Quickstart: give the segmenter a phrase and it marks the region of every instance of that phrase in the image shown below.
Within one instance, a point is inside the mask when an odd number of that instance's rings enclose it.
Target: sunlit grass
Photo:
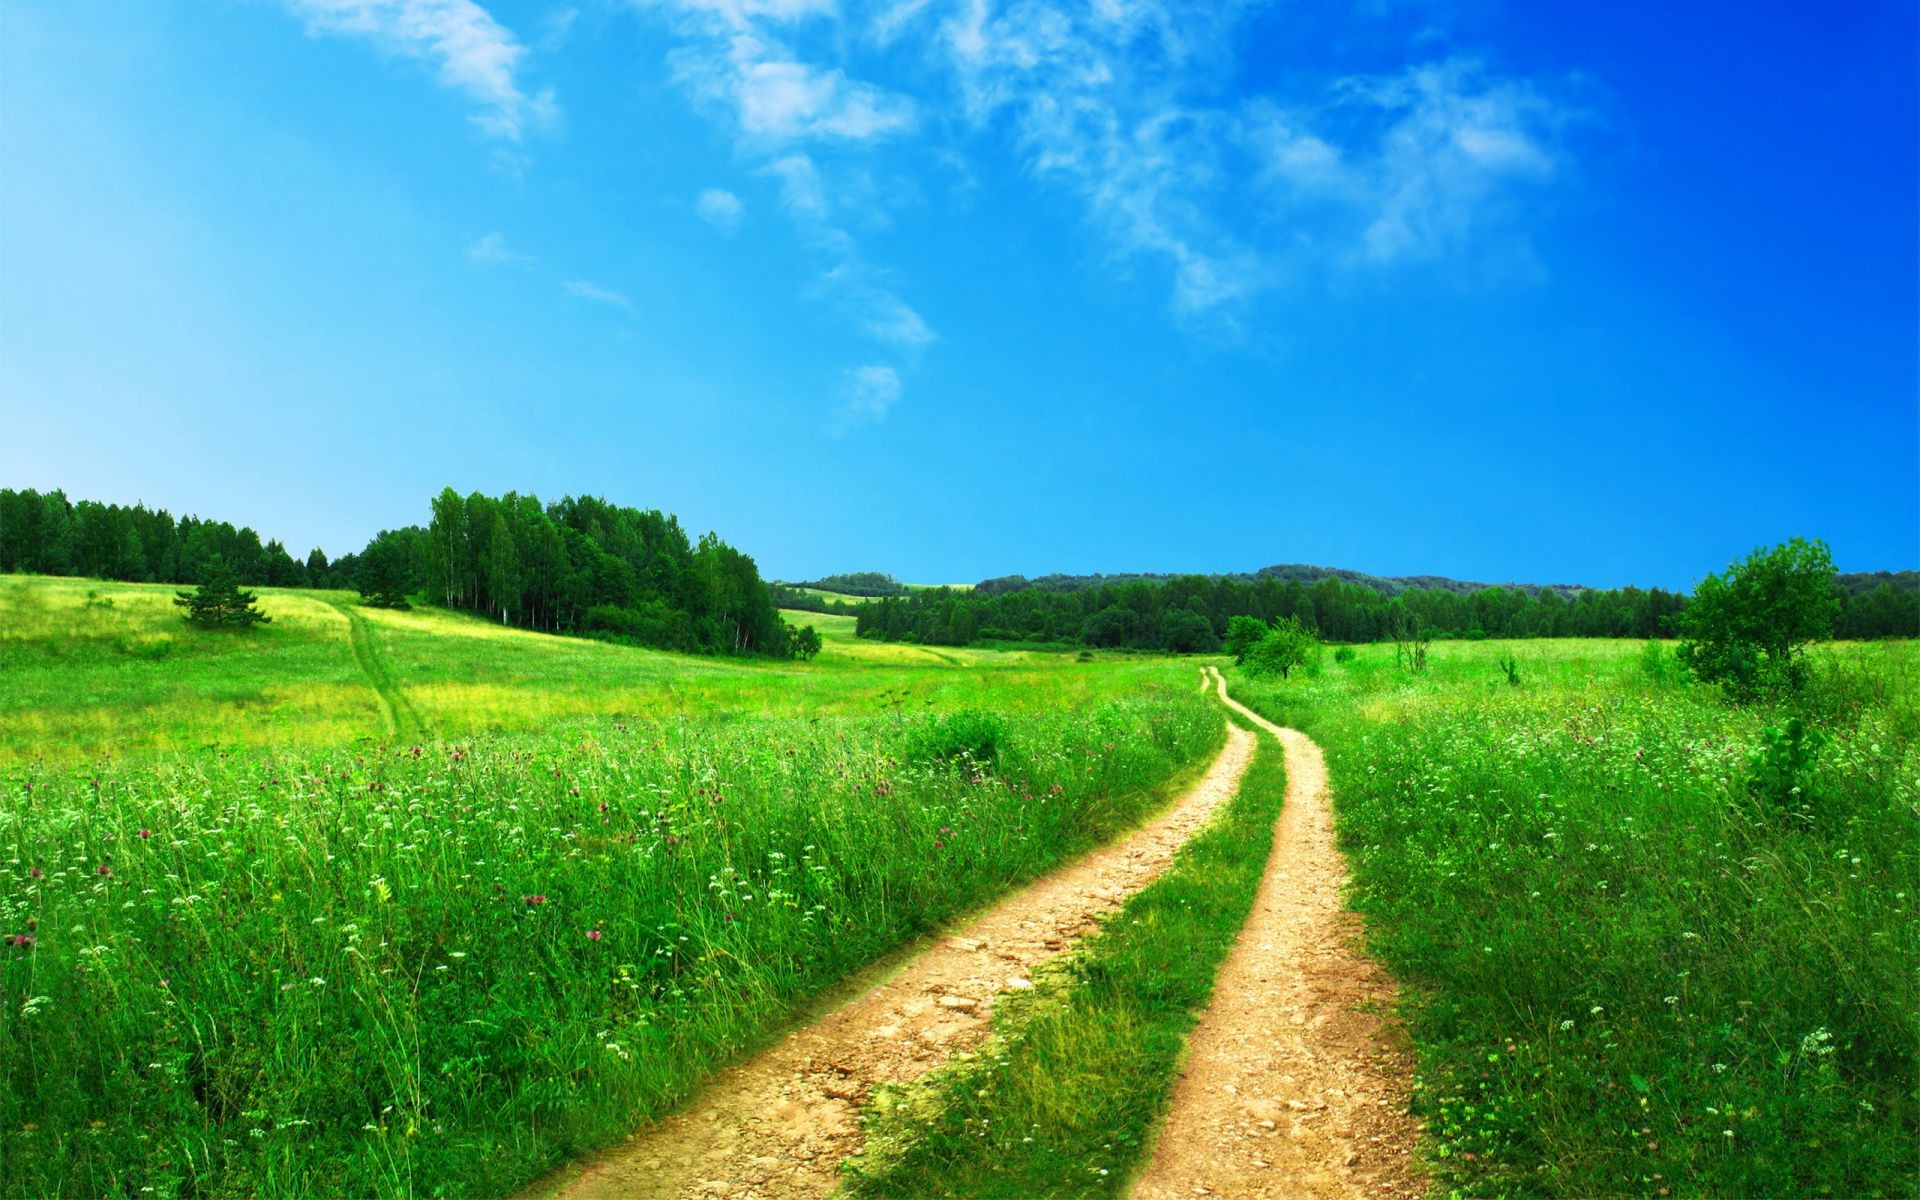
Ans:
[[[1421,1063],[1417,1105],[1431,1132],[1426,1154],[1443,1186],[1460,1195],[1909,1195],[1920,1166],[1920,1113],[1913,1088],[1920,1042],[1920,927],[1912,907],[1920,888],[1920,644],[1829,646],[1816,654],[1820,683],[1794,706],[1731,706],[1714,690],[1683,682],[1668,647],[1602,642],[1435,643],[1426,673],[1399,669],[1391,646],[1358,647],[1352,662],[1325,661],[1318,675],[1284,683],[1232,680],[1236,694],[1271,717],[1301,726],[1326,746],[1341,834],[1373,950],[1407,984],[1407,1014]],[[1796,792],[1759,794],[1754,759],[1766,730],[1797,714],[1823,732]],[[1522,685],[1510,687],[1496,663],[1516,656]]]

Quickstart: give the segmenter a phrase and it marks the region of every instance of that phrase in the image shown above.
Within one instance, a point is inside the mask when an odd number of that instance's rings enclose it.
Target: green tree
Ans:
[[[400,538],[389,532],[382,532],[361,553],[354,577],[354,585],[368,606],[405,610],[411,607],[408,597],[417,585],[411,553]]]
[[[789,643],[790,650],[794,657],[810,662],[823,648],[823,639],[818,629],[810,625],[792,627]]]
[[[1243,667],[1255,676],[1277,674],[1284,679],[1290,676],[1291,671],[1308,663],[1318,648],[1320,642],[1297,618],[1287,617],[1276,623],[1244,656]]]
[[[1835,571],[1826,543],[1795,538],[1771,549],[1759,550],[1730,565],[1724,576],[1711,574],[1701,581],[1677,622],[1682,639],[1678,653],[1699,678],[1719,684],[1738,697],[1768,690],[1796,689],[1805,679],[1804,646],[1829,637],[1839,604],[1834,592]]]
[[[1227,631],[1223,646],[1225,652],[1232,655],[1236,663],[1243,664],[1249,651],[1269,632],[1269,626],[1257,617],[1241,615],[1229,617]]]
[[[177,592],[174,604],[187,610],[185,619],[196,626],[212,629],[244,629],[256,624],[268,623],[271,619],[257,608],[256,593],[241,590],[232,571],[227,568],[223,559],[215,557],[207,565],[205,581],[193,592]]]

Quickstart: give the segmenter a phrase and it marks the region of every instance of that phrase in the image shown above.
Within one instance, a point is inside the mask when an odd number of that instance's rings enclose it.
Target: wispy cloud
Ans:
[[[386,51],[431,65],[443,85],[467,95],[479,108],[472,119],[486,135],[517,143],[528,128],[552,119],[556,111],[551,90],[528,92],[518,78],[526,48],[485,9],[472,0],[285,0],[295,12],[305,17],[309,33],[367,37]]]
[[[892,366],[870,363],[844,372],[841,383],[842,403],[836,410],[830,428],[837,436],[855,428],[880,422],[901,396],[903,389],[899,374]]]
[[[465,255],[469,262],[478,265],[505,265],[530,262],[533,257],[512,250],[506,244],[503,235],[497,232],[492,232],[470,242],[465,249]]]
[[[568,294],[574,297],[608,305],[629,311],[633,310],[634,306],[627,296],[621,293],[584,280],[572,280],[564,282],[563,287]]]
[[[731,234],[737,230],[744,213],[744,205],[735,193],[724,189],[712,188],[702,192],[697,199],[696,208],[698,215],[710,225],[723,233]]]

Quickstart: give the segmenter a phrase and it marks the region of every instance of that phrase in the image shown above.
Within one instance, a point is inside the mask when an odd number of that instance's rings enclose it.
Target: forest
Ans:
[[[1198,575],[1058,591],[1032,587],[1008,591],[932,589],[864,603],[857,614],[859,636],[880,640],[942,645],[1012,642],[1191,652],[1218,650],[1229,618],[1248,615],[1266,621],[1296,617],[1325,641],[1374,642],[1415,630],[1431,637],[1460,639],[1562,637],[1653,638],[1672,636],[1672,621],[1688,603],[1685,595],[1656,588],[1584,589],[1564,597],[1558,588],[1485,587],[1467,594],[1439,588],[1407,587],[1396,595],[1328,576],[1313,584],[1275,577],[1253,580]],[[1833,632],[1840,638],[1912,637],[1920,630],[1920,578],[1837,575],[1834,586],[1840,605]]]
[[[319,549],[296,561],[278,540],[264,542],[253,529],[145,508],[68,500],[62,491],[0,490],[0,571],[83,576],[135,582],[200,583],[216,558],[245,586],[356,588],[380,604],[405,605],[407,596],[423,592],[437,603],[529,629],[594,635],[664,649],[698,653],[790,656],[804,644],[785,623],[753,559],[710,533],[693,541],[672,514],[613,505],[599,498],[566,498],[544,506],[534,495],[461,496],[449,487],[432,500],[430,524],[380,532],[361,552],[330,561]]]

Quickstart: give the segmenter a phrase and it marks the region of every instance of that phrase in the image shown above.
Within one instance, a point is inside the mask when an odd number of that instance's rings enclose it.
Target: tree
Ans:
[[[803,625],[792,628],[789,644],[791,652],[796,658],[809,662],[819,653],[823,646],[822,636],[817,628],[811,625]]]
[[[234,575],[221,558],[215,557],[207,564],[205,580],[194,592],[177,592],[174,604],[187,610],[185,619],[196,626],[212,629],[244,629],[256,624],[268,623],[271,618],[258,610],[256,594],[239,589]]]
[[[1194,653],[1209,652],[1217,648],[1219,643],[1211,623],[1205,616],[1190,609],[1172,609],[1165,613],[1160,622],[1160,636],[1164,649],[1174,653]]]
[[[1227,631],[1223,646],[1225,652],[1232,655],[1237,664],[1243,664],[1249,651],[1269,632],[1269,626],[1257,617],[1241,615],[1229,617]]]
[[[1275,624],[1246,654],[1242,664],[1248,673],[1256,676],[1278,674],[1284,679],[1289,677],[1292,670],[1307,663],[1319,647],[1318,639],[1297,618],[1287,617]]]
[[[1839,602],[1834,593],[1835,570],[1826,543],[1794,538],[1780,546],[1754,552],[1729,566],[1724,576],[1709,574],[1696,588],[1691,602],[1676,621],[1682,638],[1679,654],[1701,680],[1718,683],[1736,696],[1750,696],[1765,690],[1794,690],[1805,680],[1804,647],[1830,637]]]
[[[411,607],[408,597],[416,585],[411,554],[400,538],[389,532],[382,532],[361,553],[354,577],[354,585],[368,606],[406,610]]]

